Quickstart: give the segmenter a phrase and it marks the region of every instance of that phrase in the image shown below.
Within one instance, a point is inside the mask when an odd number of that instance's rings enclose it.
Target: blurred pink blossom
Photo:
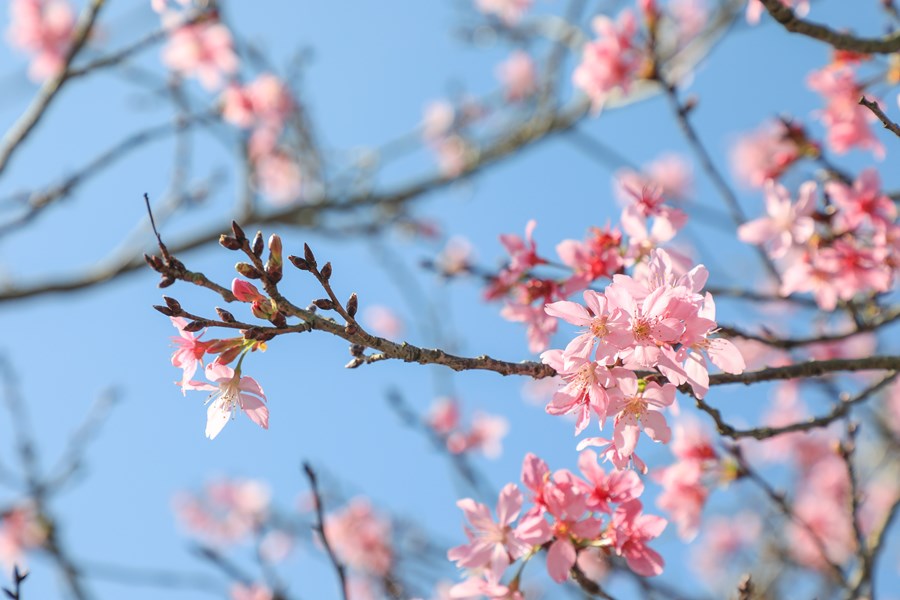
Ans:
[[[363,312],[363,320],[367,328],[378,336],[394,340],[400,339],[404,335],[405,327],[403,321],[394,310],[384,305],[369,305]]]
[[[14,506],[0,514],[0,562],[6,569],[12,569],[14,565],[23,566],[25,553],[38,548],[46,541],[48,533],[47,525],[40,520],[35,508],[30,504],[26,503]]]
[[[367,574],[382,577],[389,573],[394,563],[394,554],[391,544],[391,523],[384,517],[376,513],[366,498],[359,497],[351,500],[341,509],[328,515],[325,522],[325,533],[339,558],[352,568]]]
[[[181,26],[171,33],[168,43],[163,50],[162,59],[167,67],[185,77],[196,77],[207,90],[215,90],[221,85],[223,78],[236,72],[238,68],[238,58],[234,51],[231,33],[223,24],[216,22],[206,22]]]
[[[497,76],[504,86],[506,99],[511,102],[520,102],[532,96],[537,91],[537,76],[534,62],[528,53],[518,50],[510,55],[508,59],[499,65],[497,69]]]
[[[27,73],[33,81],[40,82],[55,75],[64,67],[66,54],[71,41],[75,25],[75,12],[68,0],[11,0],[9,4],[10,23],[6,33],[7,39],[12,46],[33,56]]]

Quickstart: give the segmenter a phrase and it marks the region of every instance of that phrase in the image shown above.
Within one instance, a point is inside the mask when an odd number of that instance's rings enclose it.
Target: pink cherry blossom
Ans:
[[[796,126],[789,127],[784,121],[773,121],[754,131],[743,135],[732,147],[730,158],[733,170],[740,180],[753,187],[762,187],[767,180],[780,178],[783,173],[801,157],[801,149],[795,139],[794,133],[803,130]]]
[[[289,90],[279,78],[269,73],[263,73],[252,82],[244,86],[233,84],[227,87],[222,96],[222,113],[225,120],[241,128],[248,128],[256,126],[269,127],[279,132],[285,121],[294,109],[294,102]]]
[[[642,504],[637,499],[622,504],[618,507],[612,521],[612,528],[616,553],[625,558],[630,569],[636,573],[646,577],[658,575],[662,572],[664,564],[663,558],[655,551],[647,546],[647,542],[659,536],[668,524],[662,517],[642,514]]]
[[[659,409],[669,406],[674,402],[675,386],[669,383],[662,386],[654,382],[647,383],[641,388],[634,373],[625,369],[617,368],[612,371],[618,380],[618,386],[608,391],[610,399],[610,413],[615,412],[613,439],[618,450],[623,456],[627,457],[633,454],[641,429],[656,442],[668,443],[671,433],[663,414]]]
[[[589,437],[581,440],[575,448],[579,451],[583,450],[588,447],[600,447],[599,456],[603,457],[604,462],[611,462],[617,470],[624,470],[632,463],[636,470],[644,474],[648,473],[648,468],[642,459],[635,453],[628,455],[623,454],[612,440],[600,437]]]
[[[24,561],[24,554],[39,547],[46,541],[48,533],[48,526],[39,517],[34,506],[28,503],[16,505],[0,514],[0,562],[5,568],[10,569],[15,565],[23,566]]]
[[[537,77],[535,65],[529,54],[523,51],[514,51],[507,60],[500,64],[497,70],[497,78],[503,83],[506,99],[511,102],[520,102],[532,96],[537,91]]]
[[[638,498],[643,492],[644,486],[637,474],[632,471],[618,471],[608,474],[599,466],[597,454],[591,450],[584,450],[579,454],[578,465],[588,484],[589,491],[586,502],[588,509],[612,514],[613,510],[610,503],[620,504]]]
[[[451,131],[456,118],[456,112],[452,104],[446,101],[441,100],[432,102],[426,106],[422,122],[422,135],[426,142],[434,142],[447,136]]]
[[[271,492],[265,483],[255,480],[235,480],[216,480],[205,486],[203,494],[198,495],[185,493],[181,493],[175,496],[173,503],[175,513],[181,523],[193,534],[218,544],[227,544],[236,543],[259,529],[268,518],[270,507]]]
[[[683,44],[691,40],[701,33],[706,26],[709,19],[709,8],[704,0],[670,0],[667,11],[677,25],[679,43]]]
[[[213,90],[219,87],[224,77],[236,73],[238,66],[238,60],[234,51],[231,33],[223,24],[216,22],[206,22],[181,26],[171,33],[169,41],[163,51],[162,59],[168,68],[186,77],[196,77],[206,89]]]
[[[731,517],[712,517],[703,527],[703,536],[693,552],[691,564],[697,574],[707,579],[728,575],[722,568],[724,564],[735,564],[740,552],[749,549],[759,537],[762,530],[762,525],[757,514],[747,511],[743,511]]]
[[[827,130],[827,144],[837,153],[842,154],[855,147],[870,150],[879,158],[883,158],[885,153],[884,147],[876,138],[869,124],[878,119],[869,109],[857,103],[864,90],[857,81],[853,69],[848,66],[831,66],[811,73],[807,79],[808,86],[823,96],[827,104],[826,108],[821,112],[820,117]]]
[[[612,92],[618,88],[624,93],[628,93],[632,82],[636,79],[642,58],[634,40],[637,30],[637,23],[633,13],[624,9],[615,23],[604,15],[596,16],[592,24],[598,38],[594,41],[587,43],[584,47],[580,64],[573,73],[573,83],[590,97],[594,112],[599,112]]]
[[[814,234],[815,224],[812,215],[815,209],[817,196],[817,184],[811,181],[804,183],[801,187],[796,205],[792,202],[789,192],[782,186],[769,179],[765,185],[765,196],[767,216],[745,223],[738,228],[738,236],[741,241],[757,245],[767,245],[771,258],[782,258],[793,246],[805,243]]]
[[[839,181],[829,181],[825,186],[826,192],[838,210],[836,216],[838,220],[839,228],[845,231],[856,229],[867,222],[871,226],[885,227],[893,224],[897,217],[897,209],[895,203],[881,191],[881,185],[878,173],[874,168],[867,168],[861,172],[858,178],[849,186]]]
[[[679,537],[686,542],[693,540],[699,530],[701,512],[709,494],[709,490],[702,481],[703,467],[699,461],[680,461],[655,472],[657,480],[664,489],[657,499],[657,506],[667,512],[677,525]]]
[[[487,15],[494,15],[506,24],[511,26],[516,25],[531,6],[533,0],[474,0],[478,10]]]
[[[675,154],[665,154],[648,164],[643,166],[639,172],[625,167],[615,172],[613,179],[613,190],[619,200],[624,204],[632,203],[634,196],[631,190],[642,190],[646,188],[657,188],[665,198],[680,201],[686,200],[692,195],[693,181],[690,165],[682,156]]]
[[[556,251],[561,261],[573,270],[573,274],[561,287],[565,296],[585,289],[595,280],[602,277],[610,278],[624,267],[624,263],[621,252],[622,240],[621,232],[607,226],[603,228],[593,227],[589,230],[586,241],[570,240],[565,240],[556,245]]]
[[[564,353],[567,360],[577,357],[587,360],[594,352],[594,348],[596,343],[596,360],[603,362],[610,362],[618,351],[626,347],[630,341],[628,315],[625,311],[608,303],[606,296],[591,290],[587,290],[583,293],[584,305],[569,301],[560,301],[545,305],[544,309],[547,314],[584,328],[567,346]]]
[[[394,564],[395,556],[391,543],[392,526],[389,520],[375,512],[367,498],[358,497],[353,499],[341,509],[327,516],[325,524],[325,533],[339,558],[352,568],[377,577],[384,577],[390,572]]]
[[[254,285],[244,280],[235,277],[232,282],[231,290],[235,297],[238,301],[251,303],[254,302],[267,300],[267,297],[262,295]]]
[[[464,513],[471,527],[466,529],[469,539],[468,543],[451,549],[448,553],[448,559],[454,561],[462,568],[481,568],[496,569],[501,572],[512,562],[525,555],[532,546],[521,538],[510,524],[518,518],[523,502],[522,494],[515,484],[510,483],[503,487],[499,495],[497,506],[497,522],[491,518],[490,509],[485,505],[468,498],[458,501],[457,505]]]
[[[252,421],[264,429],[268,429],[269,411],[265,404],[266,398],[262,389],[253,378],[240,376],[240,367],[236,370],[225,365],[214,362],[206,366],[206,377],[219,385],[191,381],[184,385],[183,389],[210,391],[216,395],[207,401],[209,405],[207,418],[206,437],[213,440],[221,431],[238,409],[242,410]]]
[[[575,435],[579,434],[589,425],[592,412],[596,415],[602,428],[607,415],[609,401],[606,388],[616,384],[610,376],[608,368],[583,357],[573,355],[566,361],[564,352],[559,350],[549,350],[541,354],[542,362],[554,368],[565,383],[553,396],[551,401],[546,407],[546,413],[553,415],[576,413]]]
[[[199,340],[203,333],[197,334],[183,330],[189,321],[181,317],[170,317],[172,324],[179,330],[179,337],[170,338],[178,348],[171,357],[172,366],[183,369],[183,376],[179,383],[182,387],[183,394],[188,390],[184,387],[191,379],[199,367],[203,367],[203,356],[209,349],[212,342]]]
[[[75,27],[75,12],[68,0],[11,0],[9,4],[10,24],[7,30],[7,40],[13,46],[33,56],[28,73],[31,80],[39,82],[58,74],[65,64],[65,59]]]
[[[288,151],[280,149],[275,149],[270,152],[254,156],[255,180],[261,191],[275,203],[281,205],[287,204],[298,199],[302,190],[302,171],[297,162]]]
[[[369,305],[363,312],[363,320],[367,328],[376,335],[391,339],[399,339],[404,335],[405,329],[404,323],[394,310],[384,305]]]

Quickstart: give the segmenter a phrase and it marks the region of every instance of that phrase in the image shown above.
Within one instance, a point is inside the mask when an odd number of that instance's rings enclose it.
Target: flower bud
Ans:
[[[182,306],[180,304],[176,299],[166,296],[162,296],[166,304],[173,312],[179,314],[183,312]]]
[[[235,317],[228,311],[217,306],[215,309],[220,319],[224,322],[228,323],[232,323],[236,321]]]
[[[304,257],[307,263],[310,267],[311,270],[316,267],[317,263],[314,255],[308,244],[304,243]]]
[[[260,300],[265,300],[265,298],[254,285],[246,281],[236,278],[232,282],[231,290],[234,295],[239,301],[246,302],[252,302]]]
[[[233,251],[241,249],[242,243],[234,238],[225,234],[222,234],[219,239],[219,244],[225,248]]]
[[[321,270],[321,275],[324,280],[327,281],[329,280],[332,274],[332,267],[330,262],[326,262],[326,263]]]
[[[196,320],[190,322],[183,327],[183,331],[195,333],[205,328],[209,324],[203,320]]]
[[[358,308],[358,298],[356,293],[354,291],[351,295],[346,304],[347,313],[348,313],[350,317],[354,317],[357,312]]]
[[[261,279],[261,273],[252,265],[248,263],[242,262],[238,262],[235,266],[236,271],[241,275],[250,279]]]
[[[239,244],[241,244],[247,239],[243,229],[239,226],[237,222],[233,220],[232,223],[232,230],[234,234],[234,237]]]
[[[261,231],[257,231],[252,245],[252,249],[253,253],[257,258],[261,257],[264,247],[264,243],[263,236]]]
[[[313,301],[314,305],[320,309],[325,310],[334,310],[334,303],[329,299],[317,299]]]
[[[165,306],[157,305],[153,305],[153,308],[164,315],[170,317],[176,316],[172,310]]]
[[[293,255],[289,255],[288,259],[297,269],[305,271],[309,271],[310,267],[306,260]]]

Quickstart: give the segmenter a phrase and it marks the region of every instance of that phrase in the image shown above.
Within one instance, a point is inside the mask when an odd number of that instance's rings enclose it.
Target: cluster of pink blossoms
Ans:
[[[636,79],[644,58],[642,50],[638,45],[636,38],[638,27],[633,11],[624,10],[615,22],[605,15],[596,16],[591,24],[598,38],[584,46],[580,63],[573,74],[573,83],[590,98],[594,112],[600,112],[612,90],[619,89],[626,94],[631,85]]]
[[[427,418],[427,425],[445,440],[448,451],[454,454],[479,451],[491,459],[499,456],[502,450],[501,441],[508,431],[509,427],[508,421],[504,417],[477,412],[473,416],[468,431],[461,426],[458,402],[452,398],[440,398],[433,405]]]
[[[71,43],[75,25],[75,12],[68,0],[11,0],[9,4],[10,20],[7,36],[9,44],[33,56],[27,72],[33,81],[42,81],[57,74],[63,68],[67,51]]]
[[[742,135],[732,148],[730,158],[732,168],[738,178],[747,185],[754,187],[763,187],[766,181],[779,178],[794,164],[803,157],[817,158],[822,153],[819,145],[809,140],[801,124],[784,120],[777,120],[765,124],[755,131]]]
[[[457,502],[470,525],[465,529],[469,542],[448,551],[448,558],[467,571],[468,579],[450,590],[451,597],[464,598],[483,596],[492,599],[521,600],[518,575],[504,584],[502,579],[509,566],[519,560],[527,563],[542,547],[547,549],[547,570],[552,579],[558,583],[564,582],[582,554],[591,549],[599,549],[607,554],[621,556],[633,571],[643,576],[659,575],[663,569],[663,558],[647,544],[662,533],[667,523],[661,517],[644,514],[640,498],[644,485],[633,471],[606,473],[598,466],[596,454],[588,449],[579,456],[579,465],[583,478],[567,470],[551,472],[545,462],[531,453],[524,458],[521,481],[530,495],[531,506],[523,513],[524,496],[516,484],[507,484],[499,494],[495,522],[488,507],[467,498]]]
[[[898,265],[895,258],[900,250],[900,226],[896,223],[897,211],[894,202],[881,191],[880,179],[875,169],[865,169],[851,185],[838,181],[825,183],[825,191],[831,205],[818,212],[818,185],[814,182],[803,183],[796,203],[784,187],[772,181],[767,182],[765,189],[767,215],[745,224],[738,229],[738,236],[742,241],[765,246],[772,259],[782,259],[787,266],[783,274],[781,293],[786,296],[798,292],[811,292],[822,309],[833,310],[839,300],[847,301],[859,294],[873,294],[890,290]]]
[[[190,532],[212,542],[220,544],[230,544],[235,543],[260,530],[269,517],[271,493],[264,483],[254,480],[220,480],[206,484],[203,495],[183,493],[177,495],[174,500],[174,510],[177,517]]]
[[[234,80],[240,65],[230,30],[212,15],[200,22],[185,24],[185,12],[190,0],[179,0],[172,6],[165,0],[153,0],[153,8],[161,15],[164,26],[171,29],[168,42],[163,51],[162,60],[168,68],[184,77],[196,77],[207,90],[216,91],[228,82],[222,95],[222,118],[239,128],[252,130],[248,147],[256,181],[263,193],[276,202],[283,203],[296,199],[300,195],[302,173],[297,161],[291,158],[291,153],[279,144],[286,120],[294,110],[294,100],[284,83],[272,74],[264,73],[248,84],[242,85]]]
[[[375,511],[366,498],[359,497],[351,500],[342,508],[328,515],[325,522],[325,533],[331,545],[341,562],[350,568],[350,587],[355,591],[349,595],[353,598],[368,598],[377,596],[374,592],[380,582],[390,577],[396,558],[392,543],[392,525],[389,519]]]
[[[584,292],[584,305],[569,301],[559,301],[546,306],[546,313],[583,328],[564,350],[548,350],[541,355],[543,362],[553,367],[565,382],[546,407],[549,414],[577,414],[576,435],[588,426],[592,414],[596,416],[602,429],[607,416],[614,416],[613,438],[586,440],[581,444],[604,445],[604,457],[621,469],[631,460],[643,470],[643,464],[634,453],[641,429],[654,441],[668,443],[671,434],[661,409],[673,405],[676,385],[688,384],[697,397],[703,397],[709,389],[709,377],[706,357],[726,372],[741,373],[746,365],[736,346],[726,339],[710,337],[716,330],[715,305],[710,294],[700,294],[707,277],[707,270],[701,265],[677,277],[672,260],[663,249],[652,250],[646,272],[638,278],[622,274],[614,274],[612,283],[601,293],[590,290]],[[635,371],[653,373],[639,376]]]

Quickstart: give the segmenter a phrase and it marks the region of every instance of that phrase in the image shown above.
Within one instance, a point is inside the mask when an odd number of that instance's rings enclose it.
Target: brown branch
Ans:
[[[826,415],[777,427],[761,427],[741,430],[737,429],[725,422],[719,410],[711,406],[701,399],[695,399],[697,407],[712,417],[720,434],[736,440],[750,437],[760,440],[771,438],[782,434],[809,430],[827,426],[848,414],[851,407],[864,401],[890,384],[897,378],[898,373],[894,372],[873,385],[868,387],[852,397],[845,394],[837,405]]]
[[[890,54],[900,51],[900,30],[882,38],[863,38],[836,31],[824,25],[799,18],[792,9],[782,4],[780,0],[760,0],[771,16],[790,32],[799,34],[822,41],[837,49],[869,54]]]
[[[781,367],[774,367],[751,371],[736,375],[725,373],[710,375],[710,385],[723,385],[737,383],[748,385],[764,381],[784,380],[788,379],[816,377],[839,372],[853,372],[871,370],[900,370],[900,355],[896,356],[875,356],[851,359],[834,359],[802,362]]]
[[[861,96],[858,102],[861,105],[869,109],[882,123],[884,128],[890,131],[900,138],[900,125],[890,119],[883,111],[880,107],[877,102],[868,99],[864,96]]]
[[[334,551],[329,541],[325,531],[324,511],[322,498],[318,486],[317,477],[315,472],[309,463],[304,462],[303,467],[306,476],[309,481],[315,504],[316,521],[313,528],[319,535],[325,550],[338,576],[343,600],[349,600],[349,590],[345,567],[340,561]]]
[[[73,35],[72,43],[66,54],[62,67],[59,73],[45,82],[32,103],[4,137],[0,149],[0,175],[4,171],[13,155],[45,114],[48,108],[62,87],[69,78],[69,69],[72,62],[86,43],[98,15],[106,0],[92,0],[81,14]]]

